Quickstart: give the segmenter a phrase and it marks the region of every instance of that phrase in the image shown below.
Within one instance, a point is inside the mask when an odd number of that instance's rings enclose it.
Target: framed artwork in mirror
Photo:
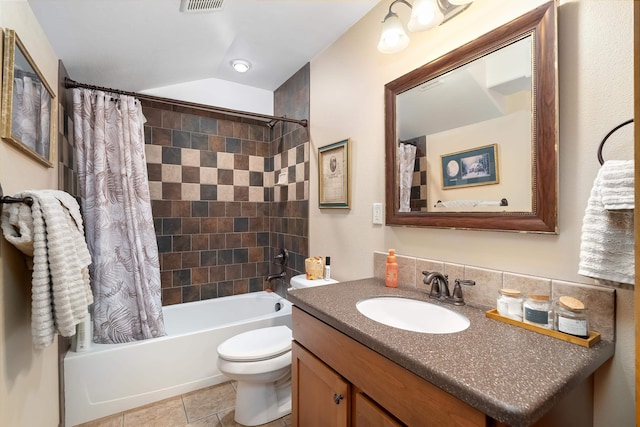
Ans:
[[[319,182],[319,208],[350,208],[350,139],[346,139],[323,147],[318,148]]]
[[[55,95],[22,42],[14,30],[4,29],[3,54],[2,109],[2,127],[0,135],[4,140],[13,144],[22,151],[48,167],[53,167],[53,157],[55,137],[52,116],[53,102]]]
[[[497,145],[493,144],[488,146],[462,151],[441,156],[442,174],[442,188],[446,190],[458,187],[465,187],[481,185],[495,184],[499,183],[498,159],[497,154]]]

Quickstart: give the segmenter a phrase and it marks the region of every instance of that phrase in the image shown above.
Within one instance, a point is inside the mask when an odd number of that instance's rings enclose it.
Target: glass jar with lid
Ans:
[[[497,299],[497,310],[500,315],[506,317],[516,320],[522,321],[523,305],[523,297],[521,291],[514,289],[504,288],[499,290],[499,295]]]
[[[583,302],[575,298],[568,296],[561,296],[555,305],[554,310],[554,321],[555,329],[561,332],[583,338],[589,338],[589,326],[587,310]]]
[[[523,322],[526,323],[542,327],[549,329],[553,329],[553,321],[552,308],[549,296],[547,295],[527,295],[527,296],[523,304]]]

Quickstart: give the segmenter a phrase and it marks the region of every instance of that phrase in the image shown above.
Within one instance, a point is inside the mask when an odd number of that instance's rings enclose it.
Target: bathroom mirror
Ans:
[[[385,88],[386,206],[386,225],[397,225],[545,233],[557,233],[557,190],[558,186],[557,127],[556,5],[550,2],[387,84]]]

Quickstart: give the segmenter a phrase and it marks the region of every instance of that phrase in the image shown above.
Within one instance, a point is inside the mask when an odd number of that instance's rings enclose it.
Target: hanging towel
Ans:
[[[634,168],[633,161],[614,160],[605,162],[597,174],[585,212],[582,229],[582,235],[580,251],[580,260],[578,274],[607,281],[630,284],[635,284],[634,243],[634,223],[633,219],[634,193]]]
[[[5,238],[25,254],[32,258],[32,335],[34,347],[40,349],[52,344],[56,332],[66,337],[75,334],[75,325],[83,321],[88,314],[88,306],[94,301],[90,286],[88,270],[91,259],[84,237],[84,231],[79,207],[75,199],[67,193],[54,190],[38,190],[19,193],[15,197],[32,197],[34,201],[31,207],[23,203],[12,204],[4,207],[2,218],[2,227]]]

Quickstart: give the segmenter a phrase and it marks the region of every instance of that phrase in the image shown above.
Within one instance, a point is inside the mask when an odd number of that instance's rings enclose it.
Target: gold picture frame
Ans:
[[[20,150],[48,167],[53,167],[53,160],[55,148],[55,141],[53,113],[55,94],[48,84],[24,45],[14,30],[5,28],[3,44],[3,62],[1,131],[0,137],[16,146]]]
[[[350,159],[351,155],[350,150],[351,143],[349,138],[323,147],[318,148],[319,196],[319,208],[350,208],[350,195],[351,191],[350,178]]]

